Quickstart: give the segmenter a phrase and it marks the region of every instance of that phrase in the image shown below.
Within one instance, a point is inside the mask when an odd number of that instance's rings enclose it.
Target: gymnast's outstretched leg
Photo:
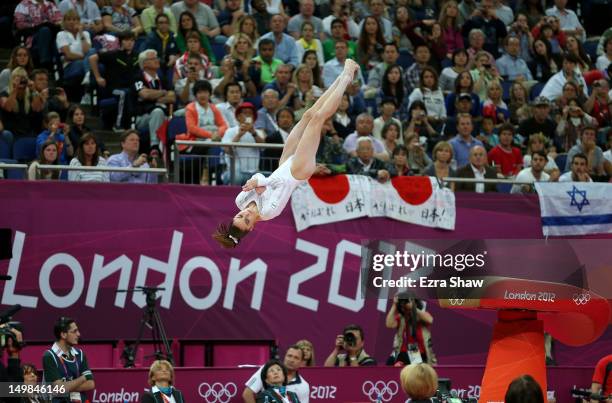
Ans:
[[[279,161],[279,165],[285,162],[287,158],[294,154],[297,148],[299,142],[308,124],[316,112],[321,109],[322,106],[335,90],[338,86],[342,75],[339,75],[334,82],[319,98],[312,107],[305,112],[299,122],[294,126],[286,140],[281,157]]]
[[[355,72],[360,68],[357,63],[349,59],[345,64],[344,69],[340,77],[336,80],[337,84],[335,88],[331,87],[329,91],[328,96],[312,116],[309,120],[296,148],[291,167],[291,172],[295,179],[302,180],[309,179],[314,172],[316,167],[316,153],[320,143],[322,126],[337,110],[347,87],[353,80]]]

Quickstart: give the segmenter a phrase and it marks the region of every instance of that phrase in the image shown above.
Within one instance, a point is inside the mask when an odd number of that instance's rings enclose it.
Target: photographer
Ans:
[[[0,334],[5,341],[6,339],[6,344],[0,346],[5,348],[8,355],[7,366],[4,366],[4,360],[0,361],[0,382],[23,382],[23,373],[21,367],[20,352],[23,342],[22,334],[20,330],[8,324],[2,324],[0,327]]]
[[[60,385],[64,385],[70,395],[69,399],[65,398],[54,398],[52,402],[57,403],[68,401],[72,403],[86,402],[86,396],[84,392],[95,389],[95,385],[92,372],[89,368],[87,360],[83,351],[75,347],[78,343],[80,336],[79,330],[74,319],[66,317],[60,317],[54,326],[54,333],[56,340],[52,347],[43,354],[43,381],[49,383]]]
[[[416,298],[408,293],[400,293],[394,297],[392,305],[386,317],[386,328],[396,329],[396,333],[393,344],[393,351],[387,361],[387,365],[392,365],[411,364],[423,362],[431,364],[436,364],[436,357],[432,350],[431,335],[429,328],[433,321],[431,314],[425,310],[426,306],[426,302]]]
[[[368,355],[363,349],[364,343],[364,338],[363,329],[358,325],[353,324],[345,327],[342,334],[336,336],[335,347],[325,361],[324,366],[329,367],[335,366],[340,367],[351,366],[355,367],[360,366],[372,366],[377,365],[376,360]]]

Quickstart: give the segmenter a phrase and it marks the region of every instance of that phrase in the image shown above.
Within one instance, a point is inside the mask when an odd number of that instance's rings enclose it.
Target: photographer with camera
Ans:
[[[364,333],[360,325],[352,324],[345,327],[342,334],[336,336],[335,347],[325,361],[324,366],[329,367],[335,366],[340,367],[351,366],[355,367],[360,366],[372,366],[377,365],[376,360],[365,352],[364,348]]]
[[[398,294],[394,297],[392,305],[386,317],[386,328],[396,329],[393,344],[393,350],[387,361],[387,365],[393,365],[412,364],[424,362],[430,364],[435,364],[437,361],[432,349],[431,334],[429,327],[433,322],[433,318],[431,314],[426,311],[426,302],[416,298],[408,292]]]
[[[8,355],[7,366],[4,366],[4,360],[0,360],[0,382],[23,382],[23,373],[21,368],[20,353],[23,343],[23,339],[21,330],[21,326],[19,322],[8,322],[10,315],[3,314],[1,322],[7,322],[0,325],[0,348],[5,348]]]
[[[94,389],[95,385],[92,372],[89,368],[86,356],[83,351],[75,347],[78,343],[80,338],[80,332],[74,319],[66,317],[60,317],[54,326],[54,333],[56,340],[52,347],[43,354],[43,381],[49,383],[60,385],[64,385],[66,389],[70,394],[70,398],[53,398],[53,403],[62,403],[66,402],[77,403],[84,402],[87,400],[84,392]]]

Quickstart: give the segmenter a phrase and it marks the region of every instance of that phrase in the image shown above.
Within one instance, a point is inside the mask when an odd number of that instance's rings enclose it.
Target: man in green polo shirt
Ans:
[[[78,343],[80,336],[79,330],[73,318],[61,317],[56,323],[54,327],[54,333],[56,340],[52,347],[43,354],[43,378],[44,382],[64,385],[66,389],[70,394],[69,398],[54,398],[52,403],[77,402],[86,402],[86,396],[84,392],[94,389],[95,385],[92,372],[89,368],[87,360],[83,351],[75,347]]]
[[[259,55],[253,59],[260,70],[261,68],[261,83],[262,87],[271,82],[275,79],[275,73],[277,68],[281,65],[283,65],[283,61],[274,57],[275,47],[274,41],[270,39],[261,39],[258,45],[258,51]]]
[[[346,41],[348,48],[348,59],[355,59],[356,51],[356,43],[351,40],[345,40],[346,32],[344,22],[340,19],[334,19],[331,24],[331,37],[323,42],[324,60],[326,62],[336,57],[335,52],[335,43],[339,40]]]

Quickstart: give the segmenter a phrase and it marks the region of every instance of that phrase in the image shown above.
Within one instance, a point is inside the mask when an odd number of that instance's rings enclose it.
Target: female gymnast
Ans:
[[[236,205],[240,210],[228,224],[223,223],[218,226],[213,236],[224,248],[233,248],[237,246],[242,238],[254,229],[255,224],[259,221],[270,220],[280,215],[290,198],[292,193],[297,186],[311,177],[316,167],[316,153],[320,142],[322,126],[337,110],[347,86],[352,82],[360,67],[357,63],[349,59],[345,64],[343,72],[310,109],[305,112],[302,118],[290,133],[285,143],[279,163],[279,167],[267,178],[258,173],[246,182],[236,200]]]

